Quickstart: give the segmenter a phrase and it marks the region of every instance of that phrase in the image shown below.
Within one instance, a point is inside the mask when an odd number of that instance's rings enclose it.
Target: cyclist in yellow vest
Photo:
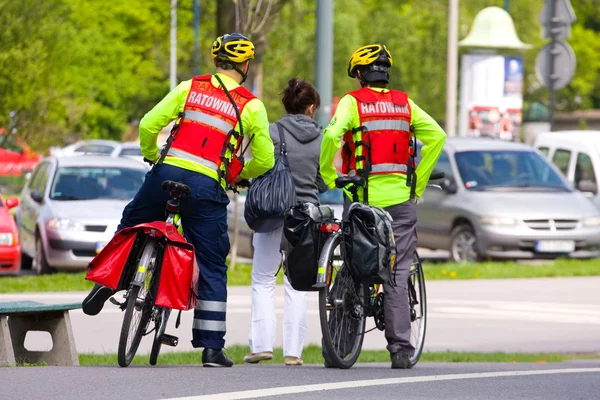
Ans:
[[[410,344],[411,324],[407,287],[408,274],[417,245],[416,226],[416,201],[423,193],[430,175],[441,153],[446,135],[436,121],[414,103],[405,93],[387,88],[389,77],[388,71],[393,61],[391,55],[383,44],[374,43],[355,50],[349,62],[348,75],[356,80],[361,89],[348,93],[340,100],[334,116],[325,131],[321,150],[320,171],[325,183],[334,190],[337,175],[333,160],[342,146],[343,173],[350,175],[361,175],[368,178],[368,202],[372,205],[382,207],[392,215],[397,250],[395,283],[384,284],[385,335],[388,343],[387,348],[391,355],[392,368],[411,368],[410,358],[416,349]],[[411,142],[412,135],[422,142],[421,159],[415,172]],[[416,174],[416,185],[407,185],[407,176],[414,180]],[[359,191],[359,197],[362,202],[365,194]],[[330,366],[326,359],[325,366]]]
[[[227,206],[229,202],[225,190],[232,187],[241,180],[260,176],[274,166],[274,146],[269,134],[269,125],[264,104],[240,84],[245,81],[249,67],[249,60],[254,58],[254,45],[243,35],[235,33],[221,36],[214,42],[211,52],[216,68],[216,74],[196,77],[181,83],[143,117],[140,123],[140,144],[144,157],[156,164],[152,172],[148,174],[138,194],[125,208],[119,229],[157,220],[164,220],[164,209],[169,195],[160,188],[164,180],[180,181],[190,187],[192,195],[181,198],[181,215],[185,238],[194,245],[200,273],[198,288],[198,305],[194,312],[192,346],[203,349],[202,364],[208,367],[231,367],[234,363],[222,352],[226,330],[227,270],[226,260],[230,247],[227,225]],[[104,303],[113,293],[110,288],[97,285],[83,303],[84,313],[94,315],[100,312]],[[164,158],[160,156],[157,141],[158,133],[177,118],[179,127]],[[237,157],[244,136],[249,142],[253,157],[244,164]]]

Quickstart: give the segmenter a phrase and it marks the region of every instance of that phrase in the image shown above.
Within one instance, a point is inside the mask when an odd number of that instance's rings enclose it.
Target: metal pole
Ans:
[[[199,69],[200,60],[199,53],[199,41],[200,19],[200,9],[199,0],[194,0],[194,75],[197,76],[200,74]]]
[[[333,72],[333,0],[317,0],[316,17],[317,21],[316,32],[316,89],[319,91],[321,99],[321,107],[317,115],[317,122],[323,126],[329,124],[332,100]]]
[[[448,136],[456,136],[457,82],[458,84],[458,20],[459,0],[449,0],[449,9],[447,55],[447,70],[446,93],[446,120],[445,129]]]
[[[508,12],[510,12],[510,0],[504,0],[504,10]]]
[[[171,16],[170,39],[170,89],[173,90],[177,85],[177,0],[171,0]]]
[[[556,46],[556,35],[553,31],[554,24],[553,20],[555,15],[556,1],[554,0],[548,0],[548,7],[547,11],[549,15],[548,21],[550,26],[549,27],[551,38],[551,43],[550,50],[547,55],[548,59],[548,85],[550,93],[549,110],[550,131],[554,131],[554,119],[555,97],[554,81],[555,77],[554,65]]]

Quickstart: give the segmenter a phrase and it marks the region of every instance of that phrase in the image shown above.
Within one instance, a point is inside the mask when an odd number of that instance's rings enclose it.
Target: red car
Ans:
[[[20,271],[21,254],[21,249],[17,226],[9,210],[19,205],[19,199],[15,197],[7,198],[5,201],[0,194],[0,275],[7,274],[18,274]]]

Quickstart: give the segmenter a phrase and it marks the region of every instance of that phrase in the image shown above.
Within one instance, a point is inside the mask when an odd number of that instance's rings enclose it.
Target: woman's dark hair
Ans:
[[[314,105],[318,109],[320,106],[320,96],[317,90],[309,83],[303,80],[299,80],[293,76],[288,82],[288,87],[282,91],[283,97],[282,102],[288,114],[304,114],[309,106]]]

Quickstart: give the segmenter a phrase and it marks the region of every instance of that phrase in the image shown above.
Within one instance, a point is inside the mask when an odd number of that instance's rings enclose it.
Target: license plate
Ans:
[[[541,240],[536,242],[535,248],[537,252],[552,253],[572,253],[575,249],[575,242],[568,240]]]
[[[107,243],[105,242],[97,242],[96,245],[96,254],[99,254],[103,248],[104,248]]]

